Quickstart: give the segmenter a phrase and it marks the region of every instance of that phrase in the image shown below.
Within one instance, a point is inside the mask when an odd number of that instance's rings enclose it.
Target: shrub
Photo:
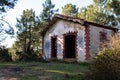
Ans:
[[[7,48],[6,49],[3,45],[2,48],[0,45],[0,61],[11,61],[12,60]]]
[[[101,52],[100,50],[97,56],[96,56],[91,65],[89,73],[87,74],[88,80],[120,80],[120,37],[117,33],[114,37],[112,37],[108,45],[106,46],[108,47],[104,47],[104,48]]]

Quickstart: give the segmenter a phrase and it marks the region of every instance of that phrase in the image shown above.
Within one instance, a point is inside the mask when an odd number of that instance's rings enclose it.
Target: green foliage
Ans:
[[[2,12],[6,12],[8,9],[13,8],[18,0],[0,0],[0,15]]]
[[[95,3],[99,5],[107,3],[105,2],[107,1],[111,1],[109,0],[93,0]]]
[[[108,14],[112,14],[114,18],[113,20],[113,22],[114,20],[113,25],[117,25],[120,21],[120,15],[119,17],[120,13],[120,9],[119,11],[120,4],[120,0],[100,0],[102,1],[97,3],[102,6]],[[109,17],[108,16],[108,18],[109,18]]]
[[[50,0],[46,0],[44,4],[43,2],[43,10],[41,14],[40,15],[41,21],[45,22],[44,21],[47,23],[49,23],[49,20],[50,22],[52,18],[55,13],[58,12],[58,9],[54,10],[55,6],[56,5],[51,3],[53,2]]]
[[[113,11],[117,14],[115,15],[120,15],[120,8],[119,10],[120,6],[120,0],[112,0],[111,5],[110,6],[115,10]],[[113,5],[114,4],[116,5]]]
[[[75,6],[77,5],[73,5],[70,3],[71,4],[67,4],[63,7],[62,8],[62,14],[69,16],[74,16],[75,18],[78,14],[78,9],[80,9]]]
[[[115,8],[113,7],[114,3],[113,2],[117,0],[115,0],[94,0],[94,3],[86,7],[81,8],[81,9],[78,15],[79,17],[87,20],[93,22],[98,23],[103,25],[116,26],[117,25],[119,21],[117,20],[118,16],[116,16],[117,12],[116,14],[115,10],[119,12],[118,8],[119,10],[119,5],[118,5],[120,2],[118,0],[116,1],[118,1],[117,7]]]
[[[88,75],[87,74],[88,80],[120,80],[120,44],[119,46],[120,40],[120,36],[116,35],[111,39],[110,43],[107,48],[104,48],[101,52],[100,50],[97,56],[96,56],[92,63],[91,68]]]
[[[0,46],[0,61],[11,61],[12,60],[9,52],[8,53],[8,49],[3,46],[4,47]]]
[[[39,52],[41,48],[40,42],[41,44],[41,40],[39,36],[40,29],[41,29],[39,25],[40,22],[37,21],[39,21],[37,16],[36,16],[34,11],[32,9],[28,10],[29,9],[25,10],[24,9],[22,16],[21,14],[21,18],[19,19],[17,19],[16,28],[18,29],[17,34],[17,40],[13,46],[14,51],[16,49],[15,53],[20,56],[18,57],[22,60],[27,60],[33,58],[38,55],[39,55]]]
[[[11,55],[12,61],[18,61],[20,58],[20,54],[17,53],[19,53],[19,49],[21,49],[19,45],[19,43],[17,43],[17,41],[11,46],[13,47],[9,48],[9,51]]]
[[[108,13],[104,13],[104,10],[99,8],[98,6],[91,5],[86,8],[83,8],[81,9],[79,14],[78,15],[79,17],[87,20],[93,22],[98,23],[104,25],[116,25],[115,20],[115,19],[114,15],[109,15]]]
[[[103,7],[109,11],[113,12],[117,15],[119,15],[120,13],[119,6],[120,8],[120,0],[101,0],[97,1],[99,0],[94,0],[95,4],[99,5]]]

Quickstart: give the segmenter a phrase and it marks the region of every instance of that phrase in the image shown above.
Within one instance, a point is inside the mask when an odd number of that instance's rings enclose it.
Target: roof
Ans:
[[[118,29],[116,28],[110,27],[112,26],[107,26],[99,24],[93,22],[87,21],[86,20],[75,17],[72,17],[59,14],[55,14],[51,22],[49,23],[51,24],[46,25],[46,26],[41,33],[41,35],[44,35],[45,34],[47,30],[49,30],[50,27],[56,22],[58,21],[56,20],[60,20],[61,18],[61,20],[70,21],[76,23],[78,23],[85,26],[88,25],[92,25],[98,27],[105,28],[106,29],[110,29],[114,31],[118,31]]]

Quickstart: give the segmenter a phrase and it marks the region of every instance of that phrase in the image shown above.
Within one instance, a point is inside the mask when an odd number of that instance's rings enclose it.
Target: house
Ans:
[[[43,57],[45,60],[56,59],[74,59],[78,61],[78,62],[82,62],[91,60],[98,52],[101,46],[101,43],[106,40],[109,41],[111,37],[117,30],[118,29],[107,26],[102,25],[87,21],[86,21],[82,19],[73,17],[65,16],[60,14],[56,14],[53,18],[50,24],[46,26],[46,28],[42,31],[43,41]]]

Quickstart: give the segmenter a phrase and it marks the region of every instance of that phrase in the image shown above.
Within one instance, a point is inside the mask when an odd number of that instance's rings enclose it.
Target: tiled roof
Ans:
[[[85,26],[88,25],[92,25],[98,27],[100,27],[113,30],[113,31],[117,31],[119,29],[115,28],[110,27],[112,26],[107,26],[99,24],[93,22],[87,21],[86,20],[75,17],[72,17],[59,14],[55,14],[55,15],[49,25],[46,25],[46,26],[41,33],[41,35],[44,35],[49,28],[58,20],[60,19],[63,20],[74,22],[74,23],[78,23]]]

